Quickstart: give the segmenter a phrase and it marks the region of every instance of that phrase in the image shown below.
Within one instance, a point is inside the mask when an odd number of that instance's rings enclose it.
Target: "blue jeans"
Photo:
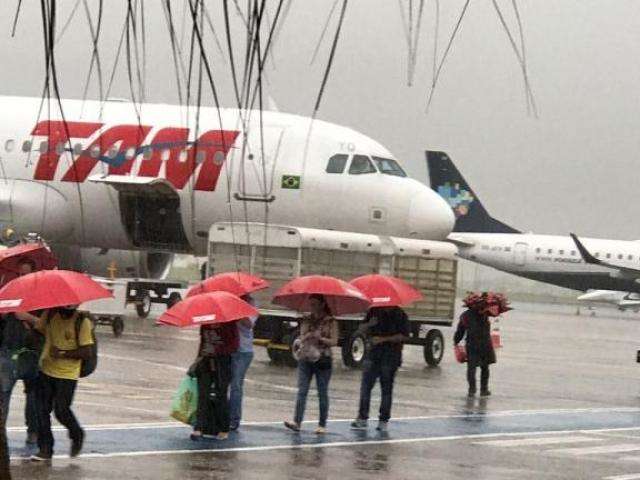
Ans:
[[[242,352],[238,351],[232,355],[232,376],[230,386],[230,425],[232,429],[238,428],[241,420],[242,414],[243,385],[246,373],[253,359],[254,352]]]
[[[14,375],[12,364],[8,356],[3,353],[0,357],[0,428],[6,424],[9,412],[10,401],[13,389],[18,380]],[[38,422],[37,391],[38,378],[30,380],[23,380],[26,397],[25,410],[25,423],[29,434],[38,432]]]
[[[378,378],[380,379],[381,395],[381,402],[379,414],[379,421],[386,421],[390,420],[392,403],[394,379],[398,367],[394,363],[368,359],[363,363],[363,368],[360,393],[360,401],[358,418],[365,420],[369,418],[371,392]]]
[[[294,420],[297,424],[301,424],[303,420],[307,397],[312,377],[315,375],[319,401],[319,411],[320,415],[319,422],[319,426],[326,427],[329,408],[329,402],[328,389],[332,371],[331,367],[322,369],[318,368],[318,363],[303,361],[298,361],[298,389]]]

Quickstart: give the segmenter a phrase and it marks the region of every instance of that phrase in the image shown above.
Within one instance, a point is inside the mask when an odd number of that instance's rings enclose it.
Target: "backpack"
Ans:
[[[80,379],[86,377],[92,374],[96,369],[98,361],[98,350],[97,339],[95,335],[95,323],[88,317],[82,315],[78,315],[75,321],[76,343],[79,348],[79,335],[82,324],[85,318],[89,319],[91,326],[91,335],[93,342],[91,346],[91,353],[89,358],[81,361]]]

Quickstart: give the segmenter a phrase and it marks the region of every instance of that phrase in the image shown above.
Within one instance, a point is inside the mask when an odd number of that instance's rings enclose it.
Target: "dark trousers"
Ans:
[[[37,392],[39,412],[39,426],[38,445],[41,451],[51,453],[53,452],[54,440],[51,428],[51,412],[53,411],[57,420],[68,429],[69,438],[74,441],[79,441],[83,435],[83,431],[74,414],[71,409],[72,404],[77,382],[76,380],[61,379],[50,377],[42,372],[37,387]]]
[[[30,434],[37,434],[39,430],[38,385],[39,381],[39,377],[31,380],[23,380],[26,399],[25,408],[25,423],[27,427],[27,432]]]
[[[328,389],[333,367],[329,363],[328,367],[318,362],[298,361],[298,388],[294,418],[294,421],[299,425],[302,423],[306,407],[307,397],[312,377],[315,375],[319,402],[319,426],[326,427],[329,409],[329,400]]]
[[[198,383],[198,404],[196,430],[200,431],[204,434],[216,434],[220,432],[229,432],[230,426],[230,410],[228,396],[229,386],[232,374],[231,361],[231,355],[224,355],[215,357],[207,357],[200,361],[196,372]],[[214,392],[214,400],[210,394]]]
[[[467,368],[467,378],[469,386],[469,390],[475,392],[476,390],[476,372],[477,368],[481,368],[481,390],[484,391],[488,390],[489,376],[489,365],[479,365],[471,363],[468,363]]]
[[[380,379],[381,395],[381,401],[379,413],[379,420],[387,422],[391,416],[391,412],[393,393],[393,387],[396,373],[398,367],[392,362],[385,362],[378,360],[364,360],[360,392],[360,401],[358,419],[368,420],[369,416],[371,392],[377,380]]]
[[[4,480],[11,480],[10,467],[9,454],[7,438],[6,424],[2,423],[0,431],[0,478]],[[4,405],[0,402],[0,417],[6,418],[4,410]]]

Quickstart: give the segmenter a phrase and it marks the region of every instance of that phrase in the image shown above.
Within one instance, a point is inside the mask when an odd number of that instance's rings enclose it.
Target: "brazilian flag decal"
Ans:
[[[294,175],[283,175],[281,182],[281,189],[300,189],[301,180],[300,176]]]

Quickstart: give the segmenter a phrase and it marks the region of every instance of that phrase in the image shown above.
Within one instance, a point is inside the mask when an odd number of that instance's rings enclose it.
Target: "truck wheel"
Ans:
[[[361,366],[367,352],[367,343],[365,337],[359,333],[354,333],[342,344],[342,359],[345,366],[357,368]]]
[[[284,364],[290,367],[297,367],[298,362],[297,357],[297,351],[295,351],[294,344],[295,340],[298,338],[298,334],[294,332],[294,333],[286,335],[282,337],[282,343],[290,346],[289,350],[284,351],[284,350],[280,352],[282,360]]]
[[[176,292],[172,292],[169,296],[167,302],[167,308],[170,308],[182,300],[180,293]]]
[[[424,356],[426,363],[430,366],[437,366],[442,359],[444,351],[444,339],[440,330],[434,329],[428,331],[424,346]]]
[[[147,318],[151,310],[151,304],[152,306],[151,298],[149,292],[144,292],[143,294],[136,303],[136,309],[137,313],[140,318]]]
[[[119,337],[122,335],[124,328],[124,323],[123,319],[119,317],[116,317],[112,319],[112,330],[115,337]]]

